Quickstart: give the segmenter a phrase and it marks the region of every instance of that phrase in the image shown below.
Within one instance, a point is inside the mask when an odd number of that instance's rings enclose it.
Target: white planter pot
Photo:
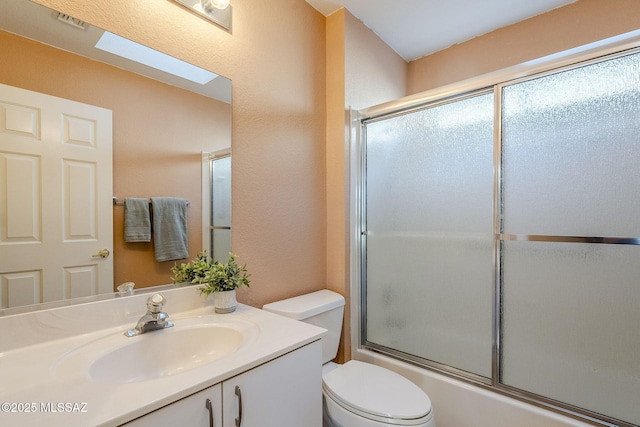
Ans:
[[[237,305],[236,294],[236,290],[215,292],[213,295],[215,311],[217,313],[230,313],[236,310]]]

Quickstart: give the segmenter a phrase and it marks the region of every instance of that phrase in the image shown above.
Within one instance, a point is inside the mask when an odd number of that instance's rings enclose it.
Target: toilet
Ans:
[[[429,397],[416,385],[402,376],[385,368],[355,360],[348,361],[341,366],[330,361],[336,357],[342,326],[345,300],[340,294],[327,290],[323,290],[268,304],[263,306],[264,310],[315,325],[327,329],[329,334],[322,338],[323,377],[323,427],[395,427],[402,426],[425,427],[435,427],[435,421]]]

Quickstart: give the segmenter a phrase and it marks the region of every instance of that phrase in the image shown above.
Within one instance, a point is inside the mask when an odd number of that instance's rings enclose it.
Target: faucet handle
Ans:
[[[167,302],[166,298],[160,294],[153,294],[152,296],[148,298],[147,303],[147,305],[149,312],[154,313],[159,313],[162,309],[163,305]]]

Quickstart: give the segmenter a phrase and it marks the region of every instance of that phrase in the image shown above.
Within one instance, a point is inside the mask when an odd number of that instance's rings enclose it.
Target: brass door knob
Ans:
[[[101,249],[98,253],[92,256],[92,258],[106,258],[110,255],[110,251],[109,250],[105,248],[106,249]]]

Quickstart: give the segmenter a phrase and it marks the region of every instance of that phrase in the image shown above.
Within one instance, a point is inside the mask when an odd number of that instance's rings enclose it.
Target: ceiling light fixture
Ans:
[[[202,7],[205,11],[210,12],[213,8],[222,10],[227,8],[229,6],[230,0],[201,0]]]
[[[232,13],[232,8],[230,5],[230,0],[172,0],[190,11],[213,22],[226,30],[231,31]]]

